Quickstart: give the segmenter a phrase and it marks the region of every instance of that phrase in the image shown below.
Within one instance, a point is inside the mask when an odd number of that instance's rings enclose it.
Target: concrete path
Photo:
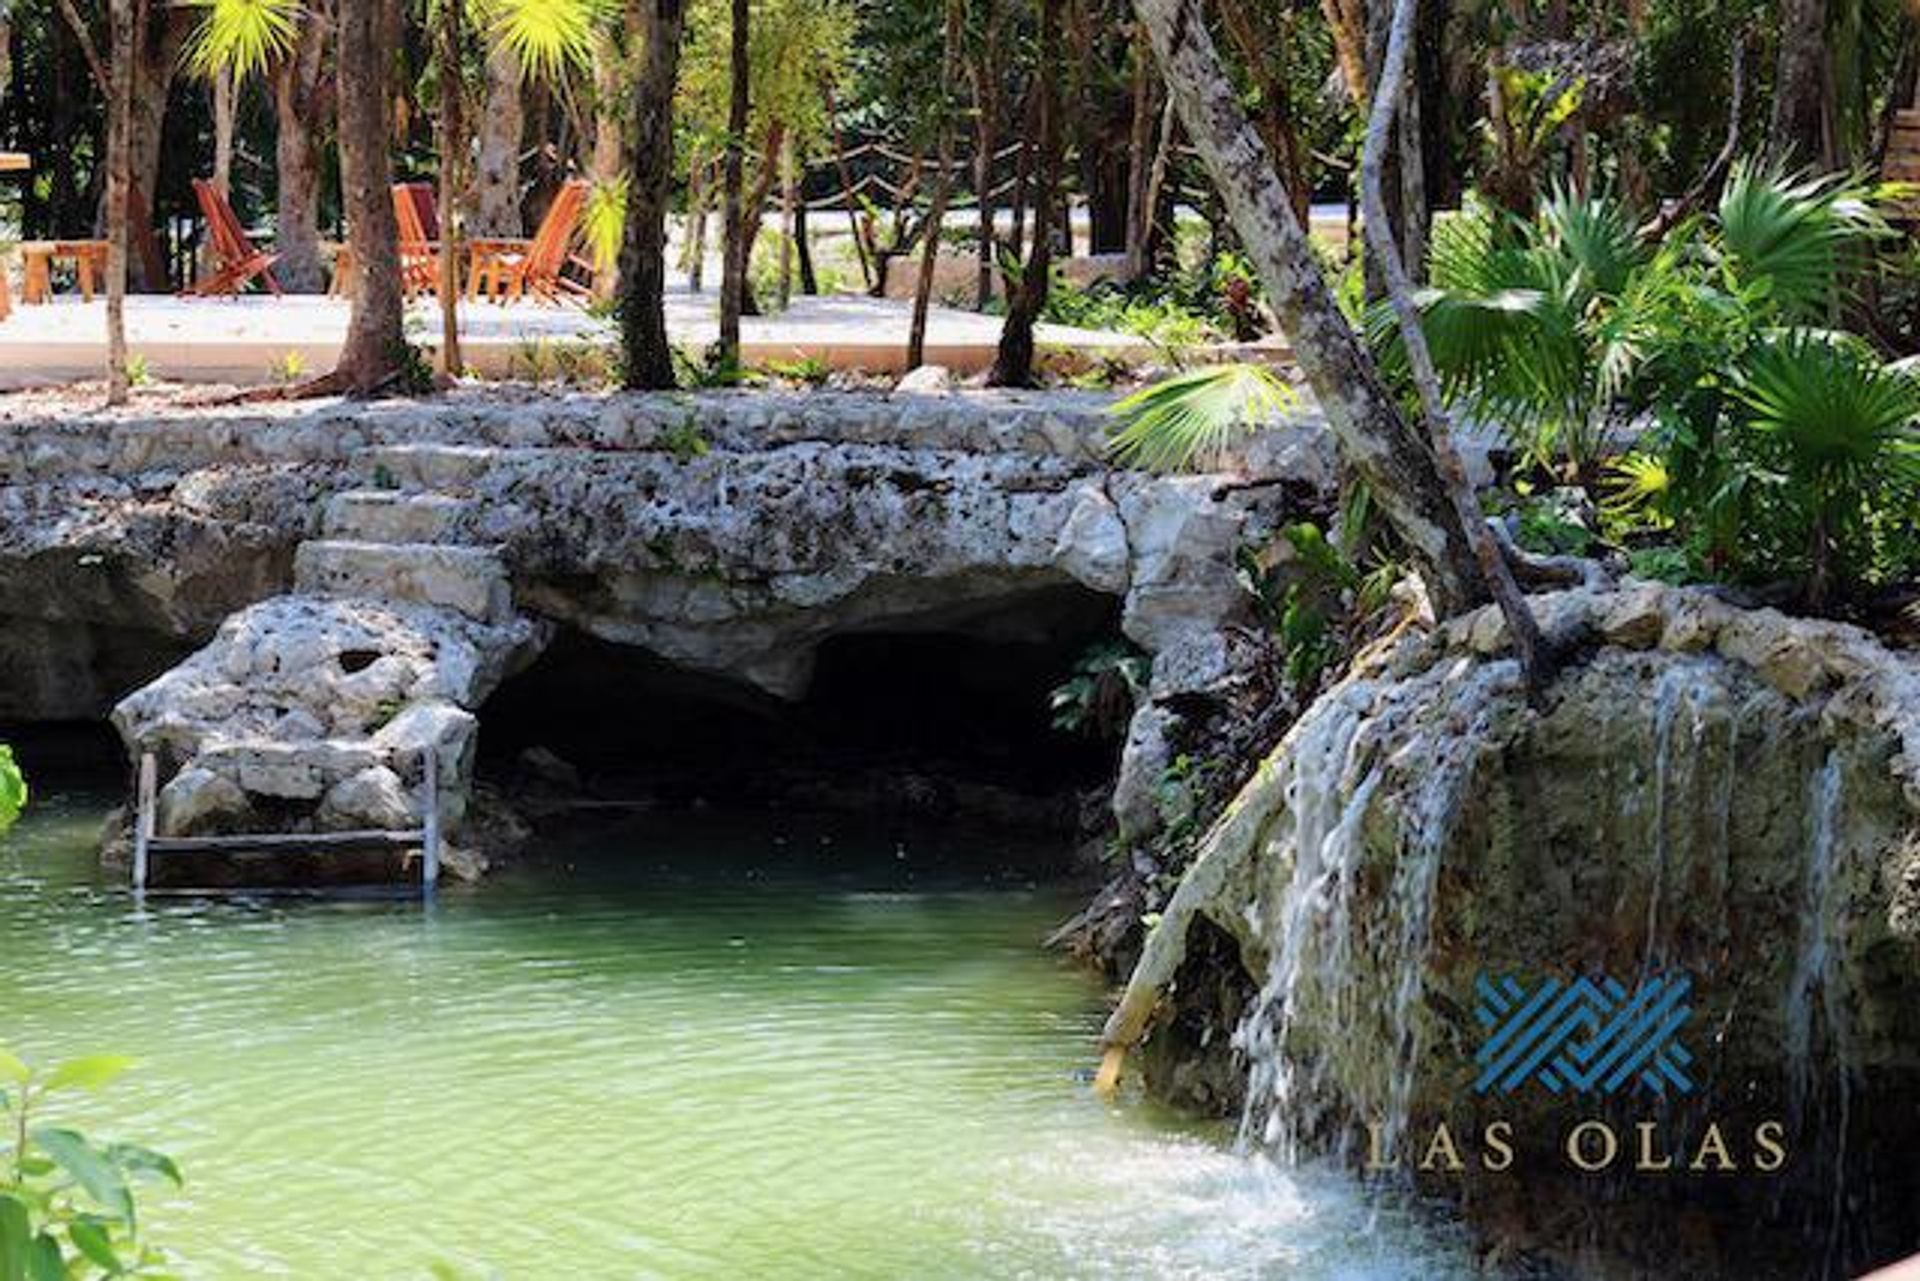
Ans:
[[[303,371],[312,375],[333,367],[345,335],[350,310],[344,301],[318,296],[248,296],[232,300],[139,296],[128,299],[128,348],[144,359],[153,377],[174,381],[251,384],[272,381],[292,353]],[[904,369],[911,307],[903,302],[848,295],[798,298],[786,312],[743,322],[743,360],[750,365],[811,359],[836,368],[898,373]],[[0,325],[0,391],[100,377],[105,353],[105,304],[61,296],[49,305],[17,307]],[[528,376],[530,368],[548,368],[575,343],[612,341],[615,326],[577,309],[524,303],[511,306],[462,305],[463,354],[474,371],[491,377]],[[986,368],[993,359],[1001,324],[999,317],[936,307],[930,317],[926,360],[966,374]],[[668,295],[668,328],[677,343],[702,349],[718,337],[713,295],[675,290]],[[1140,360],[1152,359],[1153,346],[1138,337],[1046,325],[1038,333],[1042,346]],[[417,342],[430,343],[438,333],[439,313],[430,299],[409,309],[408,330]]]

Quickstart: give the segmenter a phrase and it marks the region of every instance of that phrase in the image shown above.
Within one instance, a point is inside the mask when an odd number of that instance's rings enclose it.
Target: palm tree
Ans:
[[[234,101],[247,82],[258,76],[272,76],[279,132],[276,140],[277,192],[276,243],[277,273],[283,284],[295,290],[317,290],[322,282],[318,234],[319,200],[318,93],[328,20],[322,7],[304,8],[298,0],[194,0],[205,13],[189,41],[187,65],[194,74],[214,81],[216,88],[215,181],[225,192],[230,174]]]
[[[676,385],[664,310],[667,203],[671,187],[673,152],[672,105],[678,74],[685,0],[638,0],[644,9],[645,62],[633,90],[634,122],[630,157],[624,240],[621,257],[621,309],[627,386],[637,389],[665,389]]]
[[[1760,438],[1761,458],[1782,481],[1780,497],[1791,506],[1790,519],[1804,526],[1807,604],[1815,610],[1825,607],[1842,575],[1850,577],[1854,565],[1844,550],[1872,537],[1869,512],[1910,510],[1920,482],[1920,380],[1899,367],[1884,364],[1866,344],[1849,336],[1789,332],[1760,343],[1738,370],[1735,396],[1747,412],[1744,427]]]
[[[480,0],[475,11],[487,41],[486,94],[479,125],[478,151],[471,212],[471,230],[485,236],[519,236],[524,230],[521,212],[520,165],[524,119],[521,90],[529,78],[561,83],[571,71],[591,69],[601,37],[600,26],[609,8],[604,0]]]

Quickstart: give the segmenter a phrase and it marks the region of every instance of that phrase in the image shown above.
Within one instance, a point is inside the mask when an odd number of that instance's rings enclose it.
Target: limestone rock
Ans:
[[[417,826],[421,822],[415,806],[399,776],[386,766],[372,766],[337,783],[328,791],[318,812],[318,821],[323,828],[334,830],[404,830]]]
[[[901,377],[894,389],[897,394],[944,394],[953,388],[952,372],[946,367],[939,365],[921,365]]]
[[[203,767],[192,766],[176,774],[157,794],[155,809],[156,832],[164,836],[176,836],[208,831],[246,818],[251,810],[246,794],[231,778]]]

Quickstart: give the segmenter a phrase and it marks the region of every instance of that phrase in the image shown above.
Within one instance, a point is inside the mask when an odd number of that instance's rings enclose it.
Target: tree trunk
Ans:
[[[787,130],[784,122],[775,119],[769,125],[763,141],[762,160],[752,187],[745,195],[741,218],[742,230],[739,252],[741,257],[740,306],[742,316],[757,316],[761,314],[751,285],[751,266],[768,203],[780,173],[779,157],[785,144]]]
[[[289,292],[318,293],[326,286],[320,245],[319,226],[323,121],[332,103],[325,71],[326,42],[334,14],[332,2],[308,3],[299,22],[299,35],[293,51],[273,72],[277,135],[276,277]]]
[[[1153,160],[1155,115],[1159,80],[1150,44],[1144,30],[1137,25],[1133,54],[1132,111],[1128,149],[1128,221],[1126,243],[1126,277],[1130,282],[1144,276],[1146,265],[1145,242],[1153,220],[1148,200]]]
[[[475,235],[490,237],[519,237],[524,229],[521,213],[520,154],[524,129],[521,72],[513,52],[498,45],[489,52],[485,63],[486,97],[479,129],[477,163],[472,197],[471,230]]]
[[[1770,147],[1775,156],[1790,163],[1831,168],[1834,161],[1831,126],[1833,111],[1830,98],[1826,38],[1828,0],[1782,0],[1779,19],[1780,46],[1770,130]]]
[[[1281,181],[1291,196],[1296,217],[1306,226],[1310,219],[1311,195],[1286,76],[1285,51],[1266,39],[1248,7],[1234,3],[1223,3],[1220,7],[1227,30],[1261,96],[1262,112],[1258,127],[1270,151],[1279,159]]]
[[[107,400],[110,405],[124,405],[129,399],[129,375],[124,313],[128,274],[129,198],[137,26],[136,0],[111,0],[109,15],[111,34],[109,121],[105,193],[108,241],[106,296],[107,356]]]
[[[1547,672],[1540,633],[1530,609],[1485,518],[1452,435],[1451,424],[1396,231],[1388,213],[1383,189],[1385,162],[1394,145],[1396,115],[1402,116],[1399,137],[1413,134],[1404,117],[1409,99],[1407,70],[1419,0],[1396,0],[1362,155],[1362,183],[1367,240],[1382,269],[1426,423],[1436,467],[1482,578],[1507,622],[1509,636],[1531,690],[1542,689]]]
[[[683,248],[683,269],[687,276],[689,291],[696,294],[703,292],[709,211],[713,201],[711,167],[704,161],[698,161],[690,169],[689,215],[686,242]]]
[[[1367,102],[1370,97],[1367,50],[1367,24],[1365,0],[1321,0],[1320,6],[1330,31],[1343,84],[1350,99],[1358,108]]]
[[[1034,183],[1032,247],[1018,281],[1010,291],[1008,308],[988,382],[990,386],[1028,387],[1034,385],[1035,327],[1046,304],[1052,263],[1054,209],[1061,165],[1058,81],[1061,15],[1061,0],[1041,0],[1033,92],[1037,102],[1039,146]]]
[[[725,367],[739,364],[741,305],[745,290],[747,263],[744,257],[746,230],[743,223],[744,149],[750,109],[748,0],[731,0],[729,124],[725,152],[723,186],[723,275],[720,300],[719,361]]]
[[[12,66],[11,43],[11,0],[0,0],[0,107],[4,105],[11,82]]]
[[[600,33],[594,40],[594,137],[591,161],[591,175],[597,183],[606,184],[617,180],[623,171],[624,155],[620,101],[625,63],[622,50],[610,34]]]
[[[815,297],[819,292],[818,278],[810,245],[808,225],[809,211],[805,196],[804,182],[802,182],[795,209],[793,237],[802,294]]]
[[[458,220],[453,216],[459,191],[465,140],[461,62],[462,0],[438,0],[438,66],[440,86],[439,141],[440,164],[438,205],[445,213],[441,220],[438,292],[442,323],[441,371],[448,379],[458,377],[464,367],[460,343],[458,312],[462,255]]]
[[[784,140],[780,152],[780,178],[782,190],[782,236],[778,287],[779,310],[785,311],[791,302],[793,281],[793,259],[798,183],[793,143],[790,136]]]
[[[1134,0],[1136,11],[1146,25],[1188,135],[1200,153],[1245,248],[1265,284],[1271,302],[1346,461],[1362,477],[1419,568],[1437,617],[1447,616],[1487,599],[1471,544],[1438,474],[1428,445],[1402,416],[1373,359],[1339,310],[1266,149],[1241,108],[1205,26],[1197,0]]]
[[[984,312],[992,300],[995,250],[994,152],[997,146],[997,110],[999,63],[999,40],[992,0],[980,0],[984,35],[970,69],[977,120],[974,182],[978,205],[977,262],[975,310]]]
[[[920,267],[914,295],[906,363],[909,371],[924,364],[926,331],[945,215],[953,183],[953,142],[955,127],[949,110],[943,109],[939,118],[938,169],[924,230]],[[943,108],[951,108],[957,87],[954,69],[957,64],[962,30],[961,0],[947,0],[943,63],[940,89]]]
[[[665,389],[676,385],[664,311],[667,206],[671,188],[673,155],[672,104],[677,83],[684,12],[684,0],[641,0],[645,11],[643,64],[633,92],[629,190],[620,268],[622,282],[621,313],[627,387],[635,389]]]
[[[235,84],[230,68],[222,67],[215,74],[212,93],[214,136],[214,155],[212,183],[223,197],[230,197],[235,117]]]
[[[397,0],[339,0],[339,137],[341,176],[350,247],[358,272],[348,333],[334,377],[342,391],[368,395],[383,389],[400,369],[406,356],[396,222],[391,193],[392,176],[388,150],[392,134],[391,54],[398,42]]]

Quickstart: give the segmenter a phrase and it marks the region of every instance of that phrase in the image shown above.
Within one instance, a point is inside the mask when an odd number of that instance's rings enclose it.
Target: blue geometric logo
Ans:
[[[1476,980],[1476,1015],[1489,1034],[1475,1057],[1480,1068],[1474,1091],[1511,1093],[1533,1080],[1555,1093],[1563,1091],[1614,1093],[1635,1080],[1656,1093],[1690,1093],[1694,1087],[1685,1070],[1693,1058],[1676,1037],[1692,1012],[1686,1001],[1692,983],[1685,974],[1650,977],[1631,993],[1613,978],[1542,979],[1531,991],[1513,976],[1482,976]]]

